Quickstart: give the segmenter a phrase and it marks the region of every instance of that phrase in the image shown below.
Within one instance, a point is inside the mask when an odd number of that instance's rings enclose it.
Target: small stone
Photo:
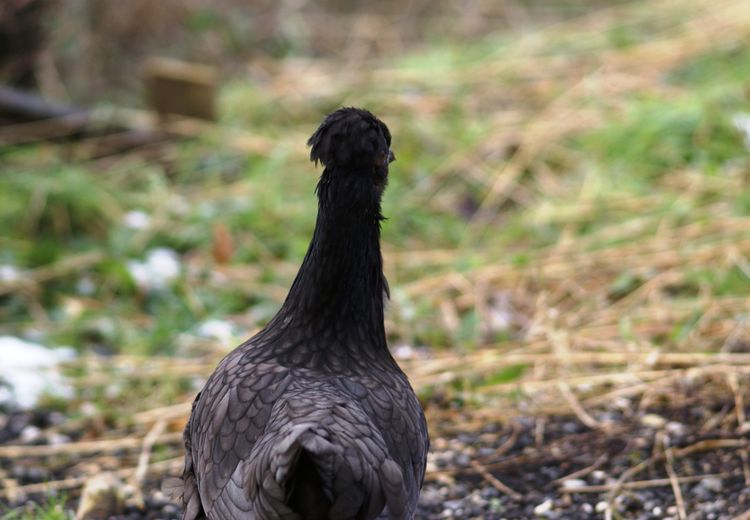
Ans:
[[[481,458],[486,458],[491,456],[495,454],[495,450],[494,448],[486,447],[480,447],[478,451],[478,456]]]
[[[444,501],[444,507],[453,511],[460,510],[463,505],[463,500],[459,499],[455,500]]]
[[[666,419],[656,414],[646,414],[642,416],[640,421],[642,425],[650,428],[659,429],[663,428],[667,423]]]
[[[723,488],[723,483],[721,479],[716,477],[706,477],[699,482],[699,485],[715,493],[720,493]]]
[[[587,484],[585,480],[572,478],[571,479],[567,479],[562,482],[562,487],[564,490],[568,489],[585,487]]]
[[[553,506],[553,502],[552,499],[548,499],[543,502],[539,504],[535,507],[533,511],[535,515],[545,515],[551,511]]]
[[[676,437],[681,437],[685,436],[688,432],[688,428],[683,424],[675,421],[671,421],[666,424],[665,428],[668,433]]]
[[[601,501],[597,503],[595,507],[595,511],[598,513],[602,513],[606,512],[609,508],[609,504],[605,501]]]
[[[723,488],[723,483],[721,479],[714,477],[706,477],[697,483],[691,490],[691,494],[702,501],[709,501],[714,498],[718,494],[720,494]]]
[[[591,472],[591,479],[595,482],[602,482],[606,481],[607,477],[607,473],[601,470],[596,470]]]
[[[37,426],[29,425],[24,427],[20,434],[20,439],[23,443],[28,444],[32,443],[40,439],[42,435],[41,431]]]
[[[114,474],[105,472],[94,476],[87,480],[84,486],[76,515],[76,519],[90,519],[94,520],[110,518],[115,515],[121,514],[124,509],[124,493],[123,484]]]
[[[494,499],[500,497],[500,493],[496,488],[489,486],[488,487],[484,487],[481,491],[483,498],[488,499]]]
[[[71,438],[65,434],[57,433],[53,433],[48,436],[48,443],[51,445],[60,445],[67,444],[71,442]]]
[[[440,505],[442,502],[443,498],[439,490],[434,487],[430,486],[425,486],[420,494],[419,499],[419,503],[424,506],[428,507]]]
[[[161,510],[162,514],[170,516],[170,517],[179,516],[181,512],[181,508],[179,506],[170,503],[163,506]]]
[[[460,453],[456,455],[455,459],[455,463],[456,465],[464,467],[469,466],[470,462],[470,458],[467,454],[461,453]]]

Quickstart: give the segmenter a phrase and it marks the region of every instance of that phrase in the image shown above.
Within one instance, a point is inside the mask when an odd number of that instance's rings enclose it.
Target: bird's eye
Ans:
[[[384,166],[387,165],[387,160],[388,156],[387,152],[383,151],[381,151],[376,154],[376,165],[380,166]]]

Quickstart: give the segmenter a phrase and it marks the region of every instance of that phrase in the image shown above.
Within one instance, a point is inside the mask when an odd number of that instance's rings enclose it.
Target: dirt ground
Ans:
[[[741,393],[718,392],[717,379],[701,376],[688,380],[681,380],[649,397],[613,399],[601,407],[567,413],[496,419],[505,414],[490,405],[477,409],[439,401],[426,403],[433,439],[426,480],[421,495],[417,519],[465,518],[498,519],[546,518],[555,519],[621,518],[626,519],[744,519],[750,517],[750,473],[745,398]],[[6,412],[0,415],[0,479],[4,507],[32,511],[37,503],[47,503],[55,493],[66,498],[65,509],[75,510],[78,505],[81,488],[87,481],[109,471],[118,476],[117,492],[123,496],[122,508],[112,518],[179,518],[179,508],[159,491],[163,478],[180,473],[180,448],[179,421],[156,423],[145,437],[121,435],[107,441],[106,422],[103,418],[71,419],[54,412],[39,410],[30,412]],[[91,438],[99,430],[100,439]],[[136,464],[141,470],[128,470]]]

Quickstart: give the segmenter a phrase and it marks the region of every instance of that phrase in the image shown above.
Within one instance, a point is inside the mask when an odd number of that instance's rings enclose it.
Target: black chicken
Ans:
[[[387,126],[366,110],[344,107],[329,115],[309,140],[311,160],[326,166],[317,187],[319,210],[311,244],[282,308],[264,329],[234,350],[222,361],[195,400],[185,432],[186,456],[183,493],[184,519],[373,519],[382,515],[394,519],[412,519],[424,474],[429,441],[424,415],[411,386],[389,352],[384,331],[384,300],[388,292],[379,244],[382,194],[387,182],[389,163],[396,158],[390,150],[391,137]]]

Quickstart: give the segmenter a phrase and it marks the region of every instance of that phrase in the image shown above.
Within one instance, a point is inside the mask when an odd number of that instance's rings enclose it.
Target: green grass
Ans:
[[[0,508],[0,520],[72,520],[75,516],[73,511],[65,508],[67,497],[51,497],[42,504],[32,504],[27,507],[4,511]]]

